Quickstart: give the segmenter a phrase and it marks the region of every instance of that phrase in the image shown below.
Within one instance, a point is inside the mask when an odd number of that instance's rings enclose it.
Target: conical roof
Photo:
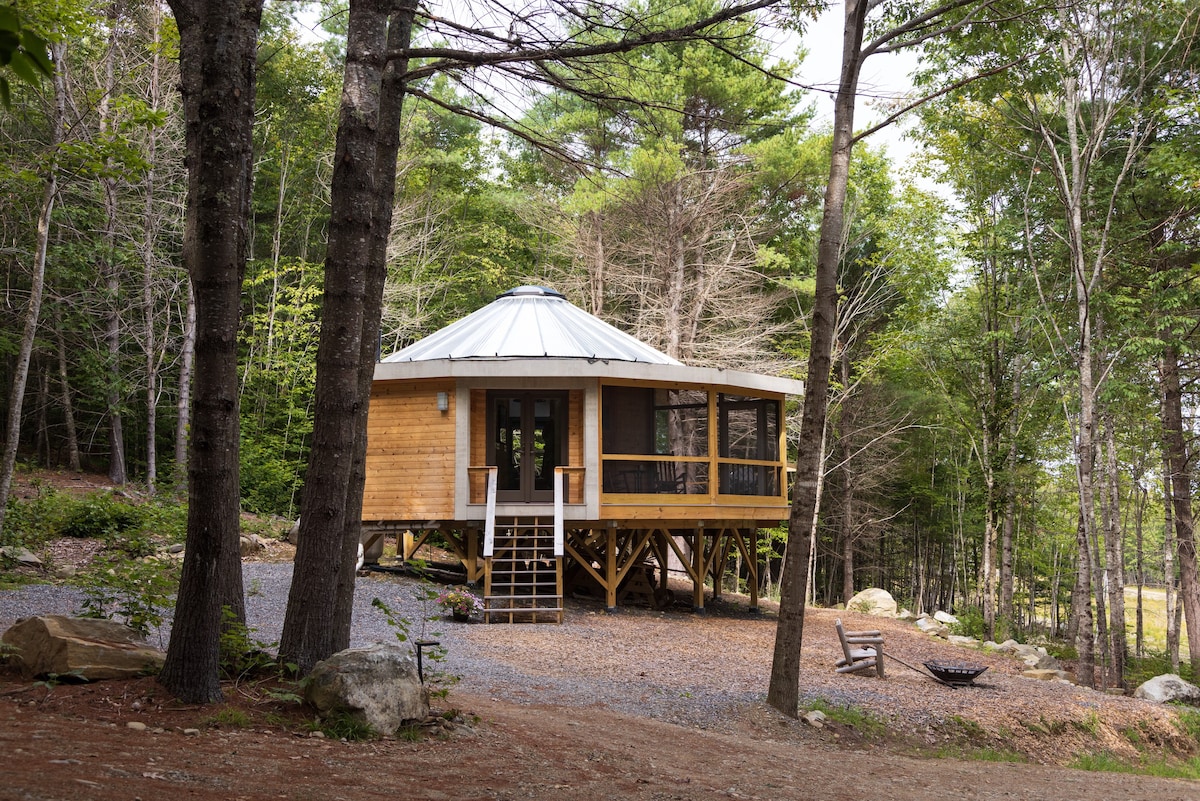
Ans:
[[[537,286],[522,286],[505,293],[491,303],[425,338],[383,359],[386,363],[448,359],[549,358],[572,358],[677,365],[681,363],[568,302],[563,295],[549,288]]]

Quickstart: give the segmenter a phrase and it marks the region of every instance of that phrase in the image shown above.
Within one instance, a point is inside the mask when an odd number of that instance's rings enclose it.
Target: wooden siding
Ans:
[[[584,391],[576,389],[569,392],[568,407],[568,465],[572,467],[581,467],[585,465],[584,454]],[[579,504],[584,503],[584,483],[589,480],[595,481],[598,477],[588,477],[584,472],[570,472],[568,476],[568,489],[566,503]]]
[[[455,429],[455,394],[453,381],[375,382],[372,391],[368,428],[363,519],[370,521],[452,518],[454,513]],[[436,404],[438,391],[448,392],[450,408],[447,412],[439,412]]]

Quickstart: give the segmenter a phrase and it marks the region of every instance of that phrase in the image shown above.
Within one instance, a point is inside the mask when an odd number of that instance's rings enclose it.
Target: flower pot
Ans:
[[[469,614],[463,612],[453,611],[452,614],[452,620],[459,622],[468,622],[470,618]]]

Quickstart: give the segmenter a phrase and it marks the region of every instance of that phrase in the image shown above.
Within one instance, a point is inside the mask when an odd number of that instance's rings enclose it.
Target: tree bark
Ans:
[[[1162,395],[1162,418],[1169,484],[1180,585],[1180,599],[1188,632],[1200,632],[1200,577],[1197,573],[1197,563],[1191,495],[1192,477],[1190,461],[1184,430],[1178,353],[1169,338],[1160,361],[1160,379]],[[1200,672],[1200,635],[1188,637],[1189,659],[1193,672]]]
[[[251,177],[257,35],[262,11],[262,0],[169,0],[179,29],[182,92],[186,119],[188,164],[188,197],[183,254],[196,298],[196,344],[194,406],[190,431],[188,532],[171,639],[159,682],[183,702],[202,703],[220,700],[219,644],[223,608],[229,608],[236,622],[245,622],[239,543],[239,399],[237,375],[237,335],[241,286],[245,263]]]
[[[62,327],[61,314],[57,308],[55,314],[55,338],[58,373],[61,395],[61,404],[65,423],[68,457],[68,468],[74,472],[81,472],[81,463],[79,445],[75,418],[73,401],[71,395],[67,365],[65,342]]]
[[[779,711],[794,718],[798,713],[800,652],[802,647],[808,562],[818,502],[818,480],[821,470],[821,443],[827,414],[833,340],[836,328],[838,267],[853,136],[855,97],[861,65],[861,50],[868,0],[846,0],[841,71],[835,105],[830,167],[819,239],[808,373],[789,521],[789,540],[781,582],[781,598],[767,702]]]
[[[360,389],[364,308],[368,289],[377,174],[375,165],[382,75],[385,63],[388,24],[387,0],[355,0],[350,7],[346,62],[331,194],[332,215],[326,262],[320,342],[318,348],[312,445],[303,490],[295,568],[280,644],[280,658],[306,675],[318,661],[338,651],[343,628],[335,618],[340,586],[353,579],[353,554],[348,554],[347,529],[352,512],[346,506],[355,456],[359,411],[367,402]]]

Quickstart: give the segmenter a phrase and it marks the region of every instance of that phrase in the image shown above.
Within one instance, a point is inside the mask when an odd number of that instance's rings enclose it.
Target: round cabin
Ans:
[[[720,594],[722,572],[736,548],[749,572],[751,607],[757,608],[757,529],[778,525],[788,514],[784,400],[803,391],[800,381],[736,371],[685,365],[576,307],[550,288],[525,286],[507,292],[487,306],[382,360],[376,367],[370,403],[363,519],[368,544],[388,530],[399,533],[401,556],[408,560],[435,531],[461,562],[469,582],[483,584],[486,621],[561,621],[564,595],[592,590],[611,608],[634,599],[659,608],[673,600],[668,569],[690,578],[693,608],[703,610],[705,578],[712,576],[714,594]]]

